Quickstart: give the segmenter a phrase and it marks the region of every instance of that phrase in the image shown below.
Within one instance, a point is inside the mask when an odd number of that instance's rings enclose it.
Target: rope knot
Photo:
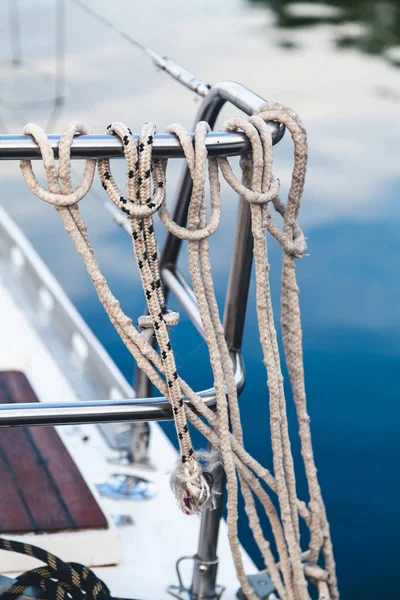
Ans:
[[[172,218],[164,201],[159,212],[160,219],[168,230],[179,239],[195,242],[203,240],[214,234],[219,224],[221,211],[218,166],[216,159],[208,156],[206,144],[206,136],[211,127],[205,122],[198,122],[195,129],[194,146],[191,135],[179,124],[172,124],[167,128],[167,132],[176,135],[183,150],[193,182],[187,228],[179,225]],[[211,214],[208,223],[205,222],[204,214],[205,210],[205,193],[207,158],[208,158],[208,176],[210,187],[210,194]],[[199,222],[198,211],[201,205],[203,216]]]
[[[174,326],[178,324],[180,319],[180,316],[178,312],[173,310],[169,309],[162,313],[162,318],[167,326],[168,327]],[[138,328],[142,331],[146,329],[154,330],[155,325],[150,315],[144,315],[139,317],[137,322]]]
[[[243,157],[240,162],[243,179],[243,183],[238,180],[226,158],[219,158],[218,162],[225,179],[234,190],[252,205],[258,204],[265,205],[272,200],[275,210],[282,216],[284,223],[283,232],[276,224],[266,210],[261,216],[262,226],[259,232],[267,230],[276,238],[285,253],[296,258],[304,257],[307,247],[305,237],[296,222],[303,190],[307,159],[307,143],[304,130],[301,124],[297,121],[294,113],[288,109],[283,109],[279,104],[263,105],[262,111],[250,117],[248,121],[233,119],[225,124],[223,130],[228,131],[235,131],[242,130],[250,141],[252,153]],[[295,140],[295,163],[287,205],[281,201],[279,195],[280,182],[272,173],[272,141],[271,134],[268,128],[268,121],[275,120],[283,122],[290,130]],[[253,234],[258,228],[253,229]]]
[[[195,514],[199,514],[204,508],[209,507],[213,508],[215,505],[215,496],[213,493],[212,479],[207,472],[202,469],[195,455],[192,455],[193,460],[185,463],[179,462],[171,475],[170,483],[182,512],[189,515]]]
[[[64,207],[76,205],[89,191],[93,182],[96,161],[91,159],[86,160],[82,183],[73,189],[71,174],[71,161],[70,152],[75,134],[87,134],[89,130],[86,124],[79,122],[74,122],[69,124],[61,137],[58,149],[59,159],[59,167],[57,171],[54,154],[46,134],[42,128],[34,123],[30,123],[25,126],[23,131],[24,135],[31,135],[39,147],[42,157],[49,190],[44,189],[37,180],[33,172],[31,161],[20,161],[20,167],[26,182],[33,193],[42,200],[57,207]]]
[[[304,570],[305,574],[310,580],[315,582],[324,581],[326,582],[329,581],[330,577],[329,573],[327,571],[316,564],[304,563]]]
[[[265,222],[266,228],[270,233],[279,243],[285,253],[295,258],[304,258],[307,249],[306,239],[303,232],[299,226],[295,223],[289,231],[282,231],[274,221],[269,213]]]
[[[149,315],[144,315],[138,318],[137,325],[143,337],[148,341],[149,341],[155,332],[159,325],[158,321],[153,321],[153,318]],[[162,311],[161,316],[164,322],[168,329],[172,326],[176,326],[179,322],[180,316],[178,312],[171,310],[165,310],[165,312]],[[166,356],[165,352],[161,351],[162,355]]]
[[[303,258],[307,249],[306,239],[300,227],[296,224],[293,228],[293,236],[291,241],[288,237],[286,242],[282,243],[282,247],[285,252],[290,255],[296,258]]]

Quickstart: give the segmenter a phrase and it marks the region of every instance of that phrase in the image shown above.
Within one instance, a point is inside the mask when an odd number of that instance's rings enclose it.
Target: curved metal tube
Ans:
[[[228,81],[217,83],[211,87],[208,93],[203,99],[198,117],[198,120],[205,120],[213,126],[218,115],[223,105],[228,102],[248,115],[252,114],[261,108],[267,101],[263,98],[249,89],[245,86],[236,82]],[[267,123],[271,131],[273,143],[274,145],[281,140],[285,132],[285,125],[272,121]]]
[[[212,124],[215,120],[212,116],[218,114],[223,104],[228,101],[247,114],[251,114],[262,106],[265,100],[241,84],[227,81],[219,83],[211,87],[203,101],[199,120],[205,120]],[[77,136],[74,140],[71,150],[71,158],[100,158],[105,157],[120,158],[124,156],[122,142],[115,136],[103,134]],[[13,134],[0,136],[0,160],[41,159],[41,154],[37,145],[30,136]],[[207,135],[206,143],[209,156],[233,156],[243,154],[249,150],[249,144],[247,139],[243,134],[237,133],[211,132]],[[154,156],[165,158],[180,158],[184,157],[181,146],[175,136],[161,132],[155,136],[153,147]],[[271,130],[274,145],[284,136],[285,127],[275,122],[271,122],[267,124]],[[53,134],[48,136],[50,144],[57,157],[60,134]],[[134,134],[135,139],[139,139],[139,134]]]
[[[213,128],[223,106],[227,101],[250,116],[268,101],[237,82],[225,81],[213,85],[203,99],[195,121],[206,121]],[[187,213],[192,187],[192,180],[188,167],[184,171],[173,213],[174,220],[178,225],[185,226],[187,219]],[[161,255],[161,265],[173,268],[176,263],[182,241],[168,232]],[[275,122],[269,122],[268,125],[271,130],[273,144],[279,143],[285,132],[285,126]]]
[[[166,397],[158,397],[154,398],[139,398],[114,401],[110,400],[40,403],[0,404],[0,427],[58,425],[92,423],[110,422],[164,421],[173,419],[172,408]],[[244,363],[240,352],[234,352],[232,356],[238,393],[242,391],[245,381]],[[208,407],[214,410],[216,403],[216,396],[214,387],[198,393]],[[188,400],[184,401],[189,404]]]

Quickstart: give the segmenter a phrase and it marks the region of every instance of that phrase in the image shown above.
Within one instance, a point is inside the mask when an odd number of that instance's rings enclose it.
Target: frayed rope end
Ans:
[[[201,513],[204,508],[209,508],[214,509],[216,506],[216,498],[221,492],[215,484],[216,476],[216,469],[222,465],[220,453],[214,450],[208,451],[200,451],[193,456],[193,461],[182,463],[180,459],[171,475],[170,483],[180,508],[184,513],[189,515]]]

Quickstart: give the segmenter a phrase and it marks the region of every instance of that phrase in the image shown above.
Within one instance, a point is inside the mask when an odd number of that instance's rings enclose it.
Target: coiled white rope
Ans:
[[[96,263],[77,204],[89,189],[93,179],[95,162],[87,161],[82,184],[72,190],[69,151],[75,133],[87,133],[86,127],[79,123],[69,125],[60,142],[58,171],[45,133],[37,126],[28,124],[23,132],[33,135],[41,149],[49,190],[44,190],[35,179],[30,162],[22,160],[21,167],[28,185],[37,196],[55,205],[84,262],[111,321],[139,366],[172,404],[180,449],[180,459],[171,480],[182,509],[190,514],[213,504],[212,470],[215,466],[215,456],[196,455],[191,444],[187,421],[191,422],[220,452],[227,478],[228,536],[239,581],[246,596],[252,600],[257,598],[245,575],[240,553],[237,528],[238,475],[250,527],[281,600],[309,600],[308,581],[317,585],[320,600],[339,598],[329,527],[314,464],[305,395],[300,316],[295,270],[295,258],[303,256],[306,250],[305,238],[296,222],[304,186],[307,158],[307,143],[304,129],[295,112],[276,104],[267,104],[247,121],[235,119],[223,125],[225,131],[243,130],[249,139],[253,153],[241,159],[243,182],[236,178],[227,159],[207,157],[205,137],[209,129],[207,124],[200,123],[196,126],[194,147],[190,136],[180,125],[172,125],[167,130],[179,137],[193,180],[187,229],[174,223],[165,205],[166,161],[153,160],[151,153],[155,128],[147,122],[137,144],[128,128],[120,123],[110,124],[108,132],[119,136],[123,142],[126,161],[126,195],[122,194],[112,176],[108,159],[99,160],[99,173],[103,186],[115,204],[126,213],[131,224],[134,249],[149,310],[149,316],[139,318],[139,332],[121,309]],[[272,443],[275,477],[244,450],[234,375],[215,296],[208,250],[208,238],[218,227],[221,210],[218,168],[227,181],[251,206],[257,297],[257,310],[261,341],[268,378]],[[189,268],[209,350],[217,401],[217,413],[210,411],[177,372],[167,328],[177,323],[178,315],[166,309],[161,284],[152,216],[157,210],[164,225],[176,236],[188,240]],[[307,505],[297,499],[294,467],[289,438],[282,374],[271,300],[266,238],[268,230],[283,247],[282,295],[281,315],[285,353],[299,424],[299,431],[310,499]],[[285,124],[294,141],[295,155],[292,182],[286,206],[279,199],[279,181],[272,176],[272,141],[266,122],[273,119]],[[279,558],[277,562],[263,533],[253,496],[260,501],[271,524]],[[310,531],[309,548],[302,553],[298,514],[304,519]],[[207,224],[205,184],[208,176],[212,214]],[[270,203],[283,218],[283,230],[279,229],[269,212]],[[277,494],[280,516],[262,483]],[[154,330],[160,354],[147,342]],[[317,566],[322,551],[324,568]],[[192,405],[183,404],[183,394]]]

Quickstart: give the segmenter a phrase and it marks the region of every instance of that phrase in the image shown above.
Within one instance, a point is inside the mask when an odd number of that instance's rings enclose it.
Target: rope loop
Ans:
[[[30,123],[25,126],[23,131],[24,135],[31,135],[41,151],[45,171],[49,189],[44,189],[39,183],[34,175],[31,161],[21,161],[20,167],[26,182],[33,193],[44,201],[57,207],[63,207],[75,205],[87,194],[91,187],[94,177],[96,161],[92,159],[86,160],[82,183],[73,189],[71,177],[70,150],[75,134],[86,134],[90,132],[86,124],[79,122],[73,122],[68,125],[61,138],[59,145],[59,167],[57,172],[54,154],[46,134],[42,128],[34,123]]]
[[[265,215],[264,226],[278,242],[286,254],[299,259],[305,255],[307,248],[305,236],[296,221],[304,184],[305,166],[307,145],[304,128],[299,125],[294,112],[288,109],[284,110],[279,104],[263,105],[259,114],[255,114],[247,120],[232,119],[223,125],[223,131],[243,131],[250,141],[252,154],[241,157],[240,164],[243,174],[247,173],[246,181],[251,181],[249,188],[237,178],[227,158],[219,158],[218,163],[224,177],[228,184],[243,198],[253,205],[266,205],[271,201],[276,211],[282,216],[284,222],[283,231],[277,226],[269,213]],[[293,177],[287,205],[281,202],[279,195],[280,182],[272,173],[272,137],[267,125],[268,121],[281,119],[286,124],[292,135],[295,143],[295,164]],[[299,167],[299,154],[301,159],[301,164]],[[297,150],[300,144],[302,151]]]
[[[207,159],[208,154],[205,142],[206,134],[211,130],[209,125],[205,122],[197,122],[195,130],[195,137],[194,146],[191,135],[179,124],[172,124],[167,128],[167,132],[176,135],[182,147],[193,181],[193,190],[191,203],[199,201],[205,194]],[[178,225],[172,218],[168,210],[164,199],[159,211],[159,217],[167,229],[174,235],[180,239],[190,241],[200,241],[209,237],[214,234],[218,227],[221,213],[220,190],[217,159],[208,156],[208,175],[210,186],[210,193],[211,213],[209,221],[203,227],[195,228],[188,228]]]
[[[130,129],[120,122],[114,122],[107,126],[107,133],[119,137],[123,144],[125,157],[127,161],[126,179],[127,195],[123,195],[112,176],[109,159],[105,158],[98,161],[98,170],[102,185],[115,205],[130,218],[141,219],[150,217],[157,212],[164,201],[165,195],[165,173],[161,161],[151,159],[151,151],[156,129],[153,124],[145,123],[147,138],[139,140],[137,146]],[[139,190],[146,180],[150,182],[152,175],[154,182],[154,193],[149,192],[144,203],[139,203]],[[139,155],[146,156],[146,168],[143,174],[139,174],[138,170],[139,164]]]
[[[272,201],[279,195],[280,181],[270,173],[269,177],[269,181],[264,181],[264,189],[254,189],[256,180],[267,177],[267,172],[272,165],[272,139],[268,128],[261,119],[256,120],[252,118],[245,120],[235,118],[228,121],[223,125],[222,130],[230,132],[243,131],[248,138],[250,142],[252,150],[251,158],[247,155],[241,158],[240,163],[242,167],[250,160],[251,165],[254,170],[252,180],[252,187],[250,188],[243,184],[235,175],[228,159],[224,157],[218,158],[218,163],[224,177],[227,182],[239,195],[252,204],[266,204]],[[258,127],[263,129],[262,133],[257,131]]]
[[[296,237],[297,235],[294,230],[297,226],[296,222],[299,211],[304,188],[307,167],[308,151],[307,134],[303,124],[298,116],[293,110],[278,103],[265,103],[250,119],[258,124],[267,122],[272,120],[284,124],[289,132],[292,138],[294,146],[294,162],[291,181],[291,185],[289,190],[287,204],[282,204],[278,198],[276,207],[284,219],[284,231]]]

